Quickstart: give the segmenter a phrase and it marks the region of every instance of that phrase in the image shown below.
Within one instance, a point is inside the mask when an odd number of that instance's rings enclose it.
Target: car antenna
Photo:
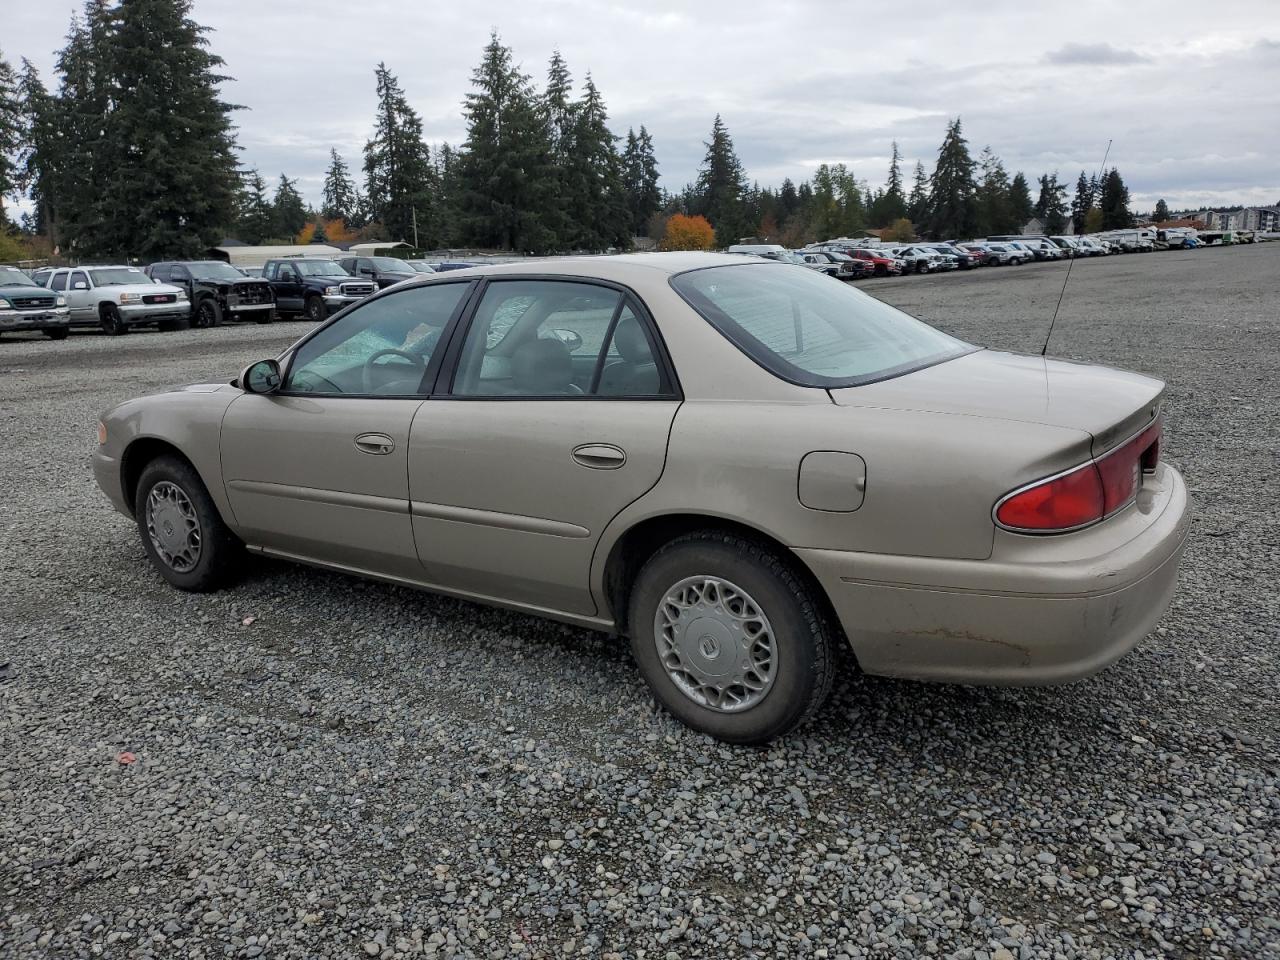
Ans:
[[[1041,357],[1045,356],[1061,305],[1066,291],[1075,257],[1073,254],[1068,261],[1068,266],[1061,291],[1051,320],[1041,352]],[[1095,182],[1099,181],[1109,155],[1109,151],[1113,141],[1109,139],[1099,171],[1095,176]]]

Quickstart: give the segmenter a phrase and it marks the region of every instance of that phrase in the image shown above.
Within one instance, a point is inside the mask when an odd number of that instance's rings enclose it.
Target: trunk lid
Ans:
[[[1092,453],[1095,457],[1137,432],[1157,415],[1165,393],[1163,381],[1098,365],[982,350],[905,375],[860,386],[830,390],[831,398],[839,405],[913,410],[1042,424],[1085,431],[1093,437]]]

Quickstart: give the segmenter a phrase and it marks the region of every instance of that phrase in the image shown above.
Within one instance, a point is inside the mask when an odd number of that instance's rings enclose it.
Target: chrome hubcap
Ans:
[[[201,529],[192,503],[183,490],[171,481],[161,481],[151,488],[146,505],[146,524],[151,543],[159,556],[173,571],[184,572],[193,569],[199,561],[201,550]]]
[[[776,675],[776,643],[769,620],[757,603],[737,585],[718,577],[699,576],[682,579],[666,592],[655,616],[654,632],[658,655],[672,682],[684,695],[699,705],[720,712],[737,712],[757,705],[770,690]]]

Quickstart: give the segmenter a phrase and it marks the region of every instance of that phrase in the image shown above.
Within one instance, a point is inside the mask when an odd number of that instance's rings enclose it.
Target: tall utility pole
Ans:
[[[418,232],[416,216],[416,205],[411,206],[412,216],[412,224],[414,240],[414,248],[416,252],[419,249],[418,240]]]

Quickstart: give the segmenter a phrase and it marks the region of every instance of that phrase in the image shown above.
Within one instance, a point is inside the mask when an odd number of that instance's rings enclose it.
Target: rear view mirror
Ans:
[[[268,394],[276,391],[281,385],[281,372],[279,363],[274,359],[265,359],[252,364],[245,368],[240,375],[239,382],[240,387],[248,393],[261,394]]]

